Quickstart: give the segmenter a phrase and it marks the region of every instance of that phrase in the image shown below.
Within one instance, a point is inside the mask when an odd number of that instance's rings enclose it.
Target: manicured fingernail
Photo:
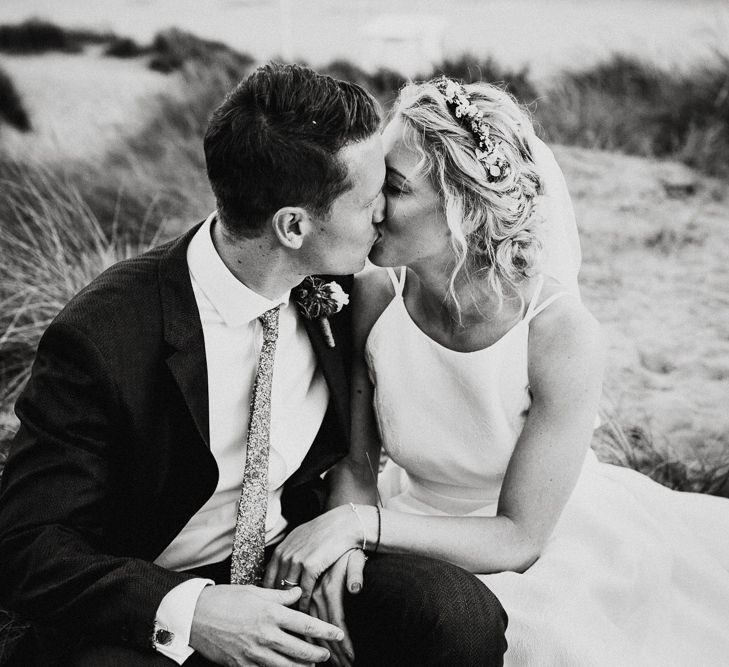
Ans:
[[[336,636],[336,640],[339,641],[343,640],[345,635],[344,636],[344,632],[340,630],[337,634]]]
[[[353,583],[350,589],[352,593],[358,593],[361,589],[361,584],[359,583]]]

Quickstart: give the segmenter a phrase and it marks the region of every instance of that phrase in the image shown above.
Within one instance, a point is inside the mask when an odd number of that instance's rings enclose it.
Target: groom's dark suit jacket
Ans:
[[[207,373],[202,329],[187,266],[186,251],[196,227],[182,237],[134,259],[113,266],[77,295],[49,326],[39,346],[31,379],[16,407],[21,423],[3,474],[0,495],[0,604],[32,620],[75,636],[80,630],[102,641],[150,648],[155,612],[166,592],[189,577],[151,564],[215,490],[219,473],[209,448]],[[294,526],[318,513],[323,492],[320,474],[345,454],[348,447],[348,399],[349,317],[347,307],[332,320],[337,346],[329,349],[316,322],[306,324],[330,390],[330,405],[318,434],[302,465],[285,484],[282,502],[284,515]],[[351,279],[336,278],[347,292]]]

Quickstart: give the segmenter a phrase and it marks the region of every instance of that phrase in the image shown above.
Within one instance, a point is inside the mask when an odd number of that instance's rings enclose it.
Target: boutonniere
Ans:
[[[334,349],[335,343],[329,318],[341,311],[343,307],[349,303],[349,296],[336,281],[325,283],[322,279],[312,276],[308,276],[295,291],[294,298],[302,315],[308,319],[318,321],[323,335],[329,347]]]

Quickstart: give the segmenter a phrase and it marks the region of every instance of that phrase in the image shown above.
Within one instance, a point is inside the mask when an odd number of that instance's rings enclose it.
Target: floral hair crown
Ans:
[[[434,83],[444,98],[448,107],[453,113],[458,121],[472,133],[477,143],[476,157],[485,166],[488,182],[498,182],[505,178],[509,171],[510,166],[504,155],[499,142],[493,140],[490,136],[490,128],[484,120],[482,111],[472,102],[463,86],[446,77],[442,77]]]

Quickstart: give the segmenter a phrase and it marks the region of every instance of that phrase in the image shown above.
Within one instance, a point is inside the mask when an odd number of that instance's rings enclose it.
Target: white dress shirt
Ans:
[[[287,521],[281,516],[281,495],[284,482],[297,470],[316,436],[327,408],[329,393],[306,331],[287,293],[272,301],[250,290],[229,271],[215,249],[211,235],[214,212],[193,237],[188,248],[187,259],[194,293],[200,315],[204,338],[208,377],[210,447],[219,469],[219,479],[215,492],[155,561],[159,566],[178,571],[225,560],[231,552],[246,455],[246,443],[252,390],[262,343],[262,326],[257,318],[270,309],[282,303],[275,356],[271,405],[271,430],[269,460],[269,491],[266,521],[266,545],[282,540]],[[211,581],[196,579],[182,584],[168,593],[157,610],[157,624],[173,633],[170,644],[156,646],[159,651],[181,664],[192,652],[188,645],[194,607],[201,591]]]

